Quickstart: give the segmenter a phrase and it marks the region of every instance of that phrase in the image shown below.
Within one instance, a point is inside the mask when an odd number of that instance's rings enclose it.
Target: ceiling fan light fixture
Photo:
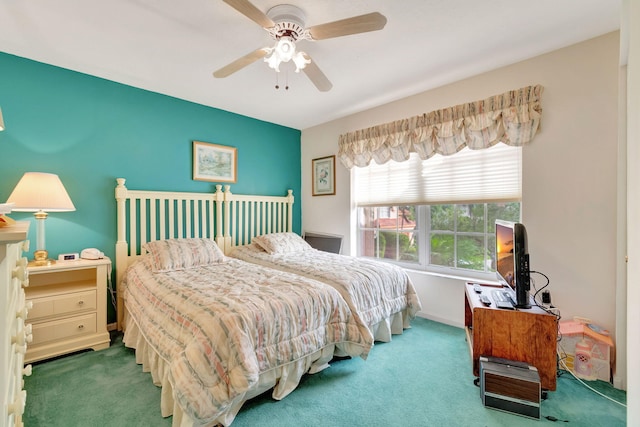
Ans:
[[[269,51],[264,59],[264,61],[268,63],[269,67],[278,72],[281,70],[279,68],[281,63],[293,60],[296,66],[296,72],[298,72],[306,66],[311,61],[305,57],[304,52],[296,52],[295,42],[293,38],[286,36],[278,39],[274,47],[269,49]]]
[[[295,53],[296,49],[295,43],[292,38],[288,37],[282,37],[276,42],[275,50],[279,57],[282,62],[286,62],[290,61]]]
[[[296,68],[295,72],[299,73],[298,72],[306,67],[306,65],[310,64],[311,60],[306,57],[304,52],[298,52],[292,57],[293,61],[296,66]]]
[[[279,58],[275,48],[267,48],[268,50],[267,57],[266,55],[263,61],[267,63],[269,67],[273,69],[277,72],[279,72],[279,66],[281,61]]]
[[[332,84],[320,69],[315,61],[305,52],[296,52],[295,42],[302,40],[315,41],[381,30],[386,26],[387,18],[378,12],[373,12],[308,27],[306,25],[306,16],[299,7],[288,4],[276,5],[264,13],[249,0],[222,0],[227,4],[262,27],[276,42],[274,47],[263,47],[243,56],[214,72],[213,76],[217,78],[224,78],[261,59],[268,63],[269,67],[279,73],[281,63],[293,60],[297,72],[304,69],[304,73],[319,91],[326,92],[332,88]]]

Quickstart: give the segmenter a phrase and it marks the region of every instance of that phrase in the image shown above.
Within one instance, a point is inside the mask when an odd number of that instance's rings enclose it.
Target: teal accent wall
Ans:
[[[194,140],[236,147],[238,154],[238,178],[230,191],[241,194],[286,195],[286,189],[293,189],[295,197],[293,227],[299,234],[301,227],[301,174],[300,131],[95,77],[6,54],[0,52],[0,99],[6,130],[0,133],[0,202],[5,202],[22,175],[28,171],[58,173],[76,207],[76,212],[51,213],[46,221],[46,246],[53,259],[60,253],[77,252],[86,247],[97,247],[115,261],[116,225],[114,191],[117,177],[125,178],[130,189],[205,192],[214,190],[216,183],[192,180],[192,144]],[[15,219],[31,221],[30,233],[31,249],[35,248],[36,230],[33,214],[13,212],[10,216]],[[116,320],[110,307],[109,322]],[[240,91],[237,96],[251,96]]]

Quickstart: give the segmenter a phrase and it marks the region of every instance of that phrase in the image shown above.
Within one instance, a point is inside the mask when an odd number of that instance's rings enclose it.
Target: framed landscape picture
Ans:
[[[196,141],[193,141],[193,180],[236,183],[237,179],[237,148]]]
[[[335,195],[335,155],[314,159],[312,161],[312,196]]]

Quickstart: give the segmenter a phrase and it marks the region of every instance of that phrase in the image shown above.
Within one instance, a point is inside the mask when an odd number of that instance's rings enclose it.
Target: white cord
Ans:
[[[587,388],[599,395],[605,398],[626,408],[627,406],[626,404],[619,402],[612,398],[596,390],[592,387],[587,384],[581,379],[577,377],[573,371],[568,368],[564,361],[564,359],[561,355],[560,351],[557,352],[560,362],[560,364],[564,367],[565,371],[569,372],[575,379]],[[563,349],[562,351],[566,354]]]
[[[112,266],[110,263],[108,267],[107,280],[107,284],[108,290],[110,294],[111,300],[114,310],[118,311],[117,310],[117,304],[115,295],[115,291],[114,291],[111,277],[112,275]]]

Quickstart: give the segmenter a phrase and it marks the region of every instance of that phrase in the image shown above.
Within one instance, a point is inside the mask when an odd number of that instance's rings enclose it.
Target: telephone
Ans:
[[[80,256],[80,258],[93,260],[100,259],[104,258],[104,253],[99,250],[95,248],[88,248],[82,250]]]

